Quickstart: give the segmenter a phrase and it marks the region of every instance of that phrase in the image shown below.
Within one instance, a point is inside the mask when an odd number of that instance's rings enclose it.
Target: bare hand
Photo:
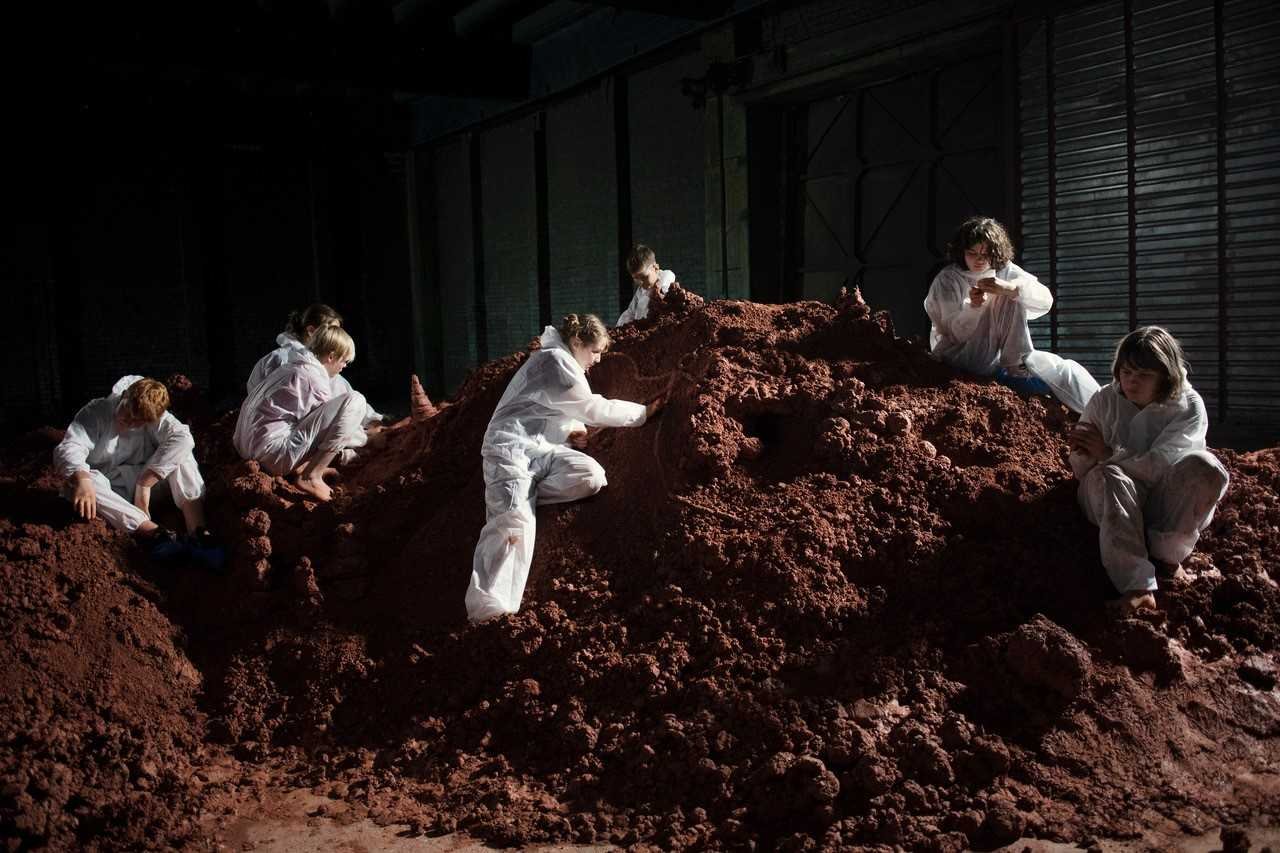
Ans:
[[[1016,294],[1018,287],[1007,281],[994,277],[980,279],[976,284],[976,288],[982,292],[1000,296],[1010,296]]]
[[[976,285],[970,287],[969,296],[970,305],[975,308],[979,308],[984,304],[985,298],[985,292]]]
[[[646,409],[646,419],[653,417],[666,403],[666,393],[664,392],[647,404]]]
[[[74,509],[83,519],[90,520],[96,519],[96,491],[90,478],[87,474],[82,477],[78,477],[72,500]]]
[[[570,446],[580,450],[585,450],[589,441],[589,434],[587,430],[577,430],[570,433],[567,437],[567,441]]]
[[[1068,445],[1071,450],[1081,452],[1097,460],[1105,459],[1111,456],[1111,448],[1107,446],[1099,429],[1093,423],[1081,422],[1076,425],[1068,436]]]

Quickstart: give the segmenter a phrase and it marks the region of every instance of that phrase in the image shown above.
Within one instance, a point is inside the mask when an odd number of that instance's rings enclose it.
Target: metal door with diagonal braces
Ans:
[[[1006,220],[1006,157],[1001,146],[1004,116],[1001,54],[997,39],[994,48],[974,57],[950,62],[807,105],[807,120],[797,123],[807,136],[792,189],[801,217],[802,245],[795,274],[803,298],[831,299],[844,282],[859,286],[873,308],[890,310],[899,334],[924,334],[929,326],[921,305],[933,275],[942,266],[946,243],[962,218],[980,213]]]

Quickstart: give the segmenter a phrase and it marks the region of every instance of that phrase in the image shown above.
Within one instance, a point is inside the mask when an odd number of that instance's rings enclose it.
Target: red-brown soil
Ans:
[[[994,846],[1024,835],[1077,841],[1138,836],[1145,829],[1196,833],[1280,810],[1277,551],[1280,547],[1280,450],[1222,454],[1233,482],[1183,581],[1161,590],[1164,622],[1110,619],[1094,531],[1080,516],[1066,459],[1066,409],[943,369],[863,305],[710,303],[675,289],[654,318],[624,329],[590,379],[599,393],[641,401],[667,390],[669,406],[644,428],[600,431],[591,449],[609,474],[609,488],[585,502],[541,509],[532,575],[521,613],[476,627],[465,624],[462,599],[483,514],[479,443],[490,414],[523,352],[481,366],[437,415],[390,434],[387,447],[347,471],[334,503],[321,506],[234,456],[228,436],[235,417],[190,413],[210,491],[210,513],[234,552],[229,576],[151,567],[125,537],[73,519],[46,465],[56,431],[30,435],[4,451],[0,491],[0,678],[0,838],[13,848],[96,849],[197,846],[210,842],[207,816],[258,790],[308,786],[375,820],[430,834],[462,829],[501,845],[557,840],[675,848],[893,846],[922,851]]]

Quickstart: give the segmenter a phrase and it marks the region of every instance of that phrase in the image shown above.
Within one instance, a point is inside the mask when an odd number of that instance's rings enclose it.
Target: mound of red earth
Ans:
[[[643,428],[599,431],[589,450],[607,469],[610,486],[590,500],[540,509],[535,558],[522,612],[477,627],[465,624],[462,600],[484,511],[478,447],[490,414],[524,352],[483,365],[433,418],[409,424],[346,472],[334,503],[320,505],[234,456],[228,437],[235,417],[195,418],[213,517],[235,551],[228,577],[156,570],[101,524],[74,523],[44,465],[53,436],[34,436],[8,453],[2,486],[0,621],[12,639],[0,654],[7,691],[0,698],[0,840],[75,846],[175,845],[209,828],[190,822],[228,791],[201,779],[202,755],[229,749],[251,787],[308,787],[345,802],[349,812],[428,834],[462,829],[498,844],[571,841],[681,849],[762,846],[792,849],[887,845],[925,851],[996,845],[1024,835],[1071,840],[1201,831],[1277,811],[1280,708],[1276,666],[1280,608],[1280,451],[1221,452],[1234,480],[1184,579],[1162,589],[1163,622],[1111,619],[1102,607],[1111,592],[1066,464],[1067,410],[943,368],[864,305],[710,303],[676,289],[651,318],[618,331],[613,350],[590,376],[597,392],[639,401],[667,391],[668,407]]]

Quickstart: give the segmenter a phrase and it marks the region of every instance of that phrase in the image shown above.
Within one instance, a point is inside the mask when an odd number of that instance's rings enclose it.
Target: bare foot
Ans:
[[[299,477],[296,482],[298,488],[322,501],[330,501],[332,497],[332,489],[322,478],[324,471],[331,471],[335,469],[326,469],[310,477]]]
[[[1187,573],[1182,568],[1180,564],[1175,562],[1168,562],[1152,559],[1153,564],[1158,578],[1165,580],[1171,580],[1184,581],[1188,579]]]
[[[1114,613],[1121,618],[1142,618],[1159,614],[1159,608],[1153,593],[1145,591],[1134,591],[1125,594],[1119,601],[1112,602],[1110,606]]]

